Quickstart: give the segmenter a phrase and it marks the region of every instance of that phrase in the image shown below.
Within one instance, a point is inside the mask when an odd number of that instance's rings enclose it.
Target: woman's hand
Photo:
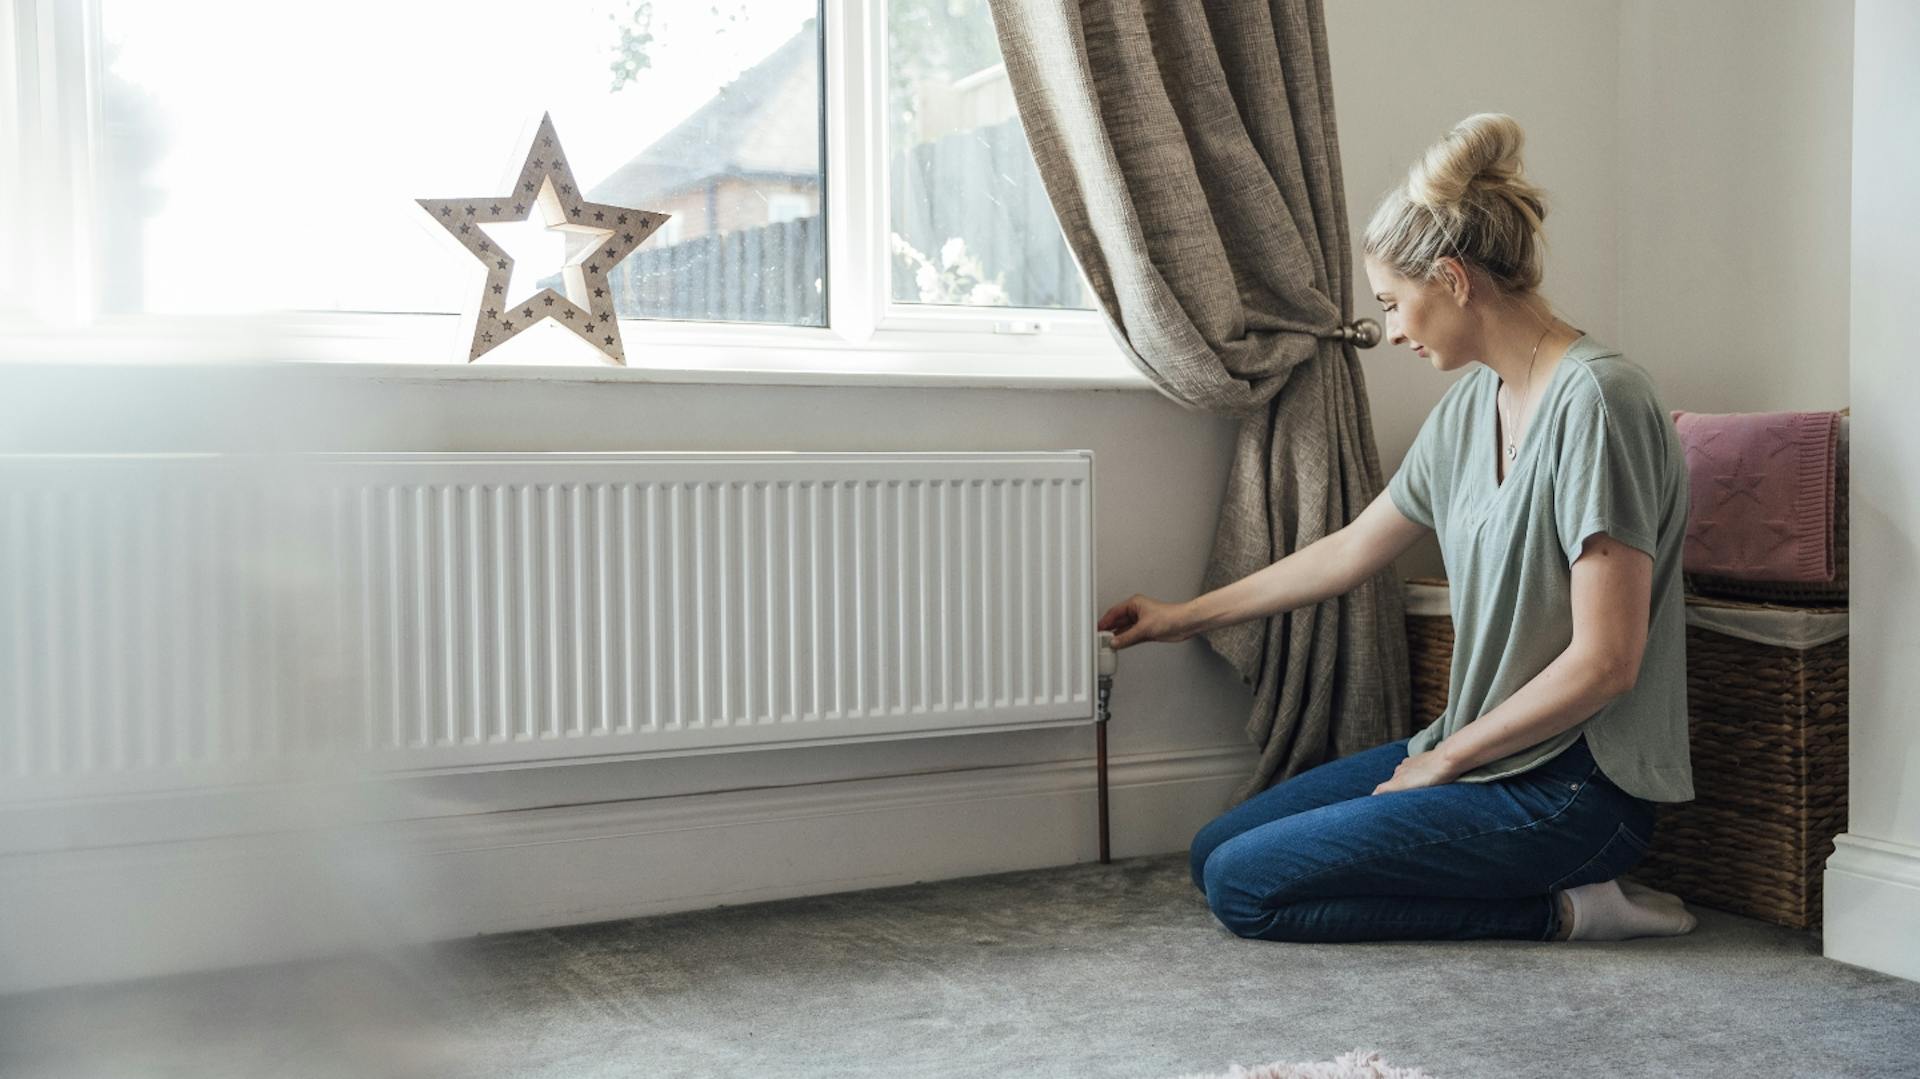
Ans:
[[[1182,615],[1182,605],[1165,603],[1137,594],[1109,609],[1098,622],[1097,630],[1115,632],[1114,647],[1119,650],[1144,641],[1179,642],[1193,636],[1193,628]]]
[[[1424,787],[1444,785],[1453,782],[1460,773],[1437,752],[1429,750],[1403,759],[1390,779],[1378,785],[1371,793],[1378,794]]]

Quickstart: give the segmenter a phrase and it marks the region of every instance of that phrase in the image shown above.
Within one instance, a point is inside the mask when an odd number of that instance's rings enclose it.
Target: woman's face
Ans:
[[[1367,276],[1385,315],[1385,340],[1392,345],[1405,344],[1427,359],[1436,370],[1451,371],[1473,362],[1467,340],[1471,327],[1448,284],[1450,279],[1444,274],[1432,283],[1414,282],[1369,256],[1364,261]]]

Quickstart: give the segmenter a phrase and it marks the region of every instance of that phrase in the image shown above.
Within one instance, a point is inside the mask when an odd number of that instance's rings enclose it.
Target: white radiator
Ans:
[[[345,759],[385,772],[485,768],[1092,722],[1094,636],[1091,453],[687,453],[0,457],[0,798],[152,790],[288,775],[305,759]]]

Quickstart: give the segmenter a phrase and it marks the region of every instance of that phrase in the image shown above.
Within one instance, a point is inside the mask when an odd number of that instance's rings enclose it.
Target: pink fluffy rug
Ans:
[[[1275,1062],[1248,1069],[1234,1063],[1227,1072],[1208,1074],[1196,1073],[1177,1077],[1177,1079],[1435,1079],[1428,1073],[1417,1068],[1403,1068],[1390,1065],[1381,1058],[1378,1052],[1356,1049],[1332,1061],[1292,1063]]]

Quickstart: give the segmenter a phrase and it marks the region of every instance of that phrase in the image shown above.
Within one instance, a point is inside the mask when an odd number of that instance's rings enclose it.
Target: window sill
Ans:
[[[712,327],[622,319],[621,330],[628,354],[627,367],[599,361],[591,350],[560,328],[518,350],[513,359],[458,362],[460,320],[451,316],[362,316],[302,326],[267,319],[148,319],[86,331],[0,332],[0,365],[16,373],[89,366],[198,369],[249,367],[381,381],[477,382],[646,382],[686,384],[1156,390],[1152,382],[1131,364],[1103,327],[1088,323],[1045,334],[958,333],[950,331],[883,330],[857,343],[827,329],[769,326]]]

